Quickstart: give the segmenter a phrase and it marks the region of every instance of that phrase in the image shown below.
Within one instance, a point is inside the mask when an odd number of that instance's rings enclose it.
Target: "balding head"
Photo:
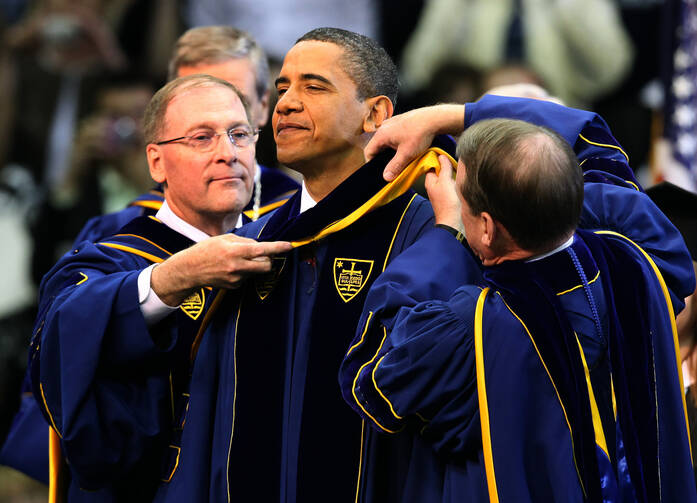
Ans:
[[[583,201],[583,178],[576,156],[567,142],[556,133],[548,129],[521,121],[508,119],[493,119],[479,122],[467,129],[458,141],[457,156],[465,166],[466,174],[460,190],[472,213],[476,215],[486,212],[503,225],[518,246],[530,252],[539,253],[552,249],[568,238],[577,226]]]

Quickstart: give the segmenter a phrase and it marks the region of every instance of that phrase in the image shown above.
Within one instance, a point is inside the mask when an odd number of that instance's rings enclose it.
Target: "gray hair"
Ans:
[[[247,120],[251,122],[248,102],[241,92],[233,85],[226,81],[209,75],[201,74],[196,74],[178,78],[169,82],[155,93],[148,104],[145,110],[143,120],[143,131],[144,139],[146,144],[155,143],[161,139],[162,132],[165,126],[165,120],[167,108],[169,104],[177,95],[186,90],[199,87],[224,87],[233,91],[239,98],[245,110]]]

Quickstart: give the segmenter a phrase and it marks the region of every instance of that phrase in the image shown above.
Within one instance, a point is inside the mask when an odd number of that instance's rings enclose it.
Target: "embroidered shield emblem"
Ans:
[[[366,283],[373,269],[374,260],[367,260],[344,258],[335,258],[333,271],[334,275],[334,280],[337,291],[344,302],[348,302],[354,298],[361,290]]]
[[[205,301],[205,294],[204,289],[200,289],[200,291],[196,292],[185,299],[180,307],[184,313],[194,320],[195,320],[202,314]]]
[[[265,300],[274,288],[280,277],[286,262],[286,257],[272,257],[272,269],[267,273],[258,276],[255,280],[255,287],[257,294],[261,300]]]

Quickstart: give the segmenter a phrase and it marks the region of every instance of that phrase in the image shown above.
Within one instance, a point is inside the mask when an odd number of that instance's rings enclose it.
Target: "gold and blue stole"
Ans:
[[[144,208],[150,211],[145,214],[155,214],[161,207],[164,201],[164,195],[161,187],[158,183],[157,187],[145,193],[140,195],[128,204],[129,208],[135,206]]]
[[[329,494],[354,495],[361,465],[364,433],[361,419],[350,410],[342,399],[338,383],[338,370],[352,338],[370,286],[393,256],[431,223],[430,214],[416,227],[411,213],[424,208],[425,201],[409,191],[395,197],[386,197],[366,211],[364,206],[386,187],[381,174],[390,154],[384,153],[363,166],[313,208],[299,215],[300,193],[296,194],[271,217],[258,236],[259,240],[288,240],[300,246],[284,257],[275,259],[274,273],[250,281],[226,311],[234,318],[234,334],[227,332],[228,341],[234,337],[234,405],[228,462],[228,481],[231,494],[243,500],[248,497],[261,501],[278,499],[280,474],[280,492],[290,500],[313,501]],[[441,145],[452,152],[452,141]]]

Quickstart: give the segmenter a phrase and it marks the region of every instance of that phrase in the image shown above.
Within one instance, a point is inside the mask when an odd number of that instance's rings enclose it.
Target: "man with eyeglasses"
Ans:
[[[291,249],[287,242],[260,242],[224,233],[234,227],[249,199],[253,184],[255,143],[258,133],[253,127],[242,94],[228,82],[206,75],[194,75],[174,80],[157,92],[146,109],[144,120],[147,158],[152,178],[164,187],[164,203],[156,215],[136,218],[116,235],[93,244],[85,242],[62,259],[42,281],[40,313],[31,345],[30,369],[35,395],[54,434],[52,453],[62,452],[68,465],[51,463],[61,476],[51,479],[51,490],[66,494],[69,501],[149,501],[157,484],[167,477],[161,464],[164,452],[178,449],[182,412],[188,409],[190,373],[196,337],[205,325],[207,311],[220,288],[235,289],[247,276],[271,271],[271,257]],[[98,483],[103,480],[119,480],[114,485]]]
[[[188,29],[176,42],[169,63],[168,80],[194,74],[208,74],[226,81],[238,88],[249,104],[250,122],[255,128],[263,128],[267,123],[269,115],[270,86],[269,67],[266,55],[255,39],[248,32],[229,26],[205,26]],[[244,209],[243,221],[254,220],[282,204],[299,188],[299,184],[280,170],[257,163],[254,175],[254,189]],[[118,212],[92,218],[83,228],[75,240],[75,244],[85,240],[95,241],[103,237],[113,234],[124,225],[137,216],[154,214],[159,208],[163,200],[161,191],[157,188],[139,196],[128,207]]]
[[[207,26],[189,29],[177,40],[169,62],[169,79],[195,74],[208,74],[229,82],[237,88],[248,104],[250,124],[252,128],[261,128],[267,123],[269,115],[269,65],[264,51],[249,33],[230,26]],[[23,394],[21,409],[15,419],[7,442],[0,453],[0,462],[5,463],[41,481],[48,482],[48,466],[46,460],[47,445],[42,417],[31,395]],[[254,182],[253,189],[246,194],[247,200],[236,226],[257,218],[279,206],[299,188],[298,183],[278,169],[269,168],[254,161],[255,166],[252,170]],[[155,189],[141,195],[121,211],[91,218],[74,241],[75,246],[84,241],[96,242],[117,232],[130,221],[140,216],[155,215],[164,201],[160,185]],[[239,136],[238,143],[245,142],[246,132],[238,132],[232,136]],[[28,392],[28,384],[22,389]],[[257,136],[248,136],[256,141]]]
[[[268,123],[270,100],[270,80],[267,56],[257,41],[248,32],[229,26],[200,26],[188,30],[177,40],[169,65],[169,79],[199,73],[209,74],[227,81],[236,86],[248,101],[250,110],[250,122],[257,128],[262,128]],[[245,221],[249,219],[254,220],[281,205],[299,188],[299,184],[280,169],[276,169],[257,163],[253,196],[244,210]]]
[[[383,471],[370,469],[378,463],[385,468],[408,457],[408,451],[396,448],[392,440],[374,436],[343,402],[337,380],[338,368],[349,345],[370,283],[404,248],[426,233],[446,231],[433,229],[431,205],[417,195],[386,185],[381,174],[390,154],[384,154],[366,164],[362,149],[371,136],[392,113],[398,88],[396,67],[384,50],[365,36],[333,28],[320,28],[303,35],[287,54],[275,86],[280,96],[272,117],[279,161],[304,175],[302,190],[270,216],[242,227],[245,234],[264,240],[293,241],[294,251],[274,259],[273,273],[255,278],[211,309],[211,321],[198,349],[192,375],[192,396],[181,440],[167,460],[168,471],[154,501],[304,501],[353,501],[366,492],[383,494],[381,501],[393,501],[379,478]],[[369,203],[378,193],[386,196],[377,204]],[[365,456],[376,447],[384,456]]]

